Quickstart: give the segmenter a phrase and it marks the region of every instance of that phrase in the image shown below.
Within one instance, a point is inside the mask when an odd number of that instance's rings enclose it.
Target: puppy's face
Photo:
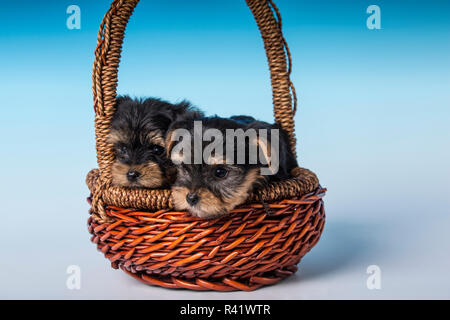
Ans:
[[[160,102],[156,100],[152,101],[154,105],[149,105],[136,100],[126,98],[118,101],[118,107],[113,119],[111,132],[108,137],[108,142],[113,145],[115,157],[115,161],[112,167],[112,181],[114,185],[125,187],[157,188],[169,185],[174,179],[176,171],[171,162],[166,158],[164,135],[170,123],[170,119],[159,111],[165,106],[159,107]]]
[[[166,141],[168,155],[177,166],[177,178],[172,187],[172,197],[174,201],[174,205],[177,210],[187,210],[194,216],[205,219],[218,218],[227,214],[238,205],[244,203],[254,188],[262,185],[267,181],[265,177],[261,176],[260,165],[248,164],[249,152],[249,141],[244,151],[246,160],[243,164],[237,164],[228,157],[231,155],[205,152],[209,149],[209,141],[194,142],[195,136],[192,122],[174,124],[169,131]],[[211,120],[203,119],[203,130],[216,129],[224,133],[229,128],[241,128],[244,124],[215,118]],[[178,129],[187,130],[191,134],[185,136],[181,142],[174,142],[179,133]],[[200,162],[194,160],[195,154],[199,154],[203,157]],[[179,147],[184,143],[186,147],[190,144],[191,148],[183,149]],[[235,160],[237,155],[237,150],[234,150]],[[222,150],[226,150],[226,145],[224,144]]]
[[[165,155],[164,141],[161,132],[153,132],[149,133],[141,131],[132,133],[120,130],[113,130],[110,135],[110,141],[114,146],[114,150],[116,158],[112,168],[112,172],[113,184],[118,186],[131,187],[158,188],[166,185],[170,183],[174,176],[175,170]]]
[[[247,198],[254,186],[262,178],[259,174],[259,169],[236,165],[192,165],[182,164],[177,166],[178,172],[177,179],[172,188],[172,192],[175,208],[178,210],[187,210],[193,215],[205,219],[209,219],[218,218],[227,214],[238,205],[243,203]]]

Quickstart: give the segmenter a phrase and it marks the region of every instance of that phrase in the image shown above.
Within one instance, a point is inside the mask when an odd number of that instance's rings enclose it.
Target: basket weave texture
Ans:
[[[326,190],[321,188],[315,174],[305,168],[297,168],[293,170],[291,179],[273,184],[249,196],[247,203],[236,208],[227,217],[217,220],[205,221],[191,216],[186,212],[176,212],[173,208],[170,190],[133,189],[116,187],[111,184],[111,167],[114,160],[113,148],[107,141],[115,108],[118,70],[126,26],[139,0],[114,0],[101,23],[95,55],[93,74],[93,85],[98,169],[89,172],[86,181],[91,193],[89,200],[91,207],[88,223],[92,240],[111,262],[114,268],[120,268],[137,279],[149,284],[172,288],[225,291],[240,290],[250,291],[265,285],[273,284],[294,273],[301,258],[317,243],[323,230],[325,217],[322,197]],[[269,64],[273,94],[274,116],[276,122],[288,133],[292,150],[295,154],[296,139],[294,129],[294,117],[297,101],[294,87],[290,79],[291,67],[291,56],[282,32],[281,15],[272,0],[246,0],[261,32]]]

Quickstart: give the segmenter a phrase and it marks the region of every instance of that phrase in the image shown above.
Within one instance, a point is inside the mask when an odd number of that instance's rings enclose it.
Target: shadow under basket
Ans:
[[[168,209],[153,211],[122,208],[110,205],[106,207],[106,214],[111,220],[106,223],[99,222],[91,216],[88,221],[89,231],[92,235],[92,240],[111,262],[113,268],[119,268],[135,278],[145,283],[170,288],[182,288],[194,290],[205,290],[228,291],[239,290],[252,291],[264,285],[271,285],[295,273],[300,260],[319,240],[325,221],[323,199],[326,190],[314,184],[314,176],[311,175],[272,185],[258,193],[251,196],[251,199],[263,199],[271,195],[277,198],[297,192],[291,185],[295,185],[305,190],[309,188],[315,190],[301,196],[275,201],[250,202],[233,210],[229,216],[214,220],[203,220],[191,216],[186,212],[178,212]],[[88,176],[88,185],[93,191],[99,175],[97,170],[93,170]],[[118,192],[120,188],[111,187],[110,193]],[[282,186],[289,187],[282,191]],[[309,171],[302,169],[303,173]]]
[[[116,106],[118,71],[126,26],[139,0],[114,0],[100,26],[93,68],[93,87],[97,160],[99,169],[92,170],[87,177],[87,183],[90,190],[91,215],[88,222],[92,240],[115,268],[119,268],[135,278],[148,284],[171,288],[226,291],[240,290],[251,291],[266,285],[271,285],[295,273],[302,257],[317,243],[323,230],[325,219],[322,197],[325,193],[315,174],[304,168],[295,168],[292,172],[292,178],[281,182],[273,183],[249,196],[246,203],[236,208],[227,216],[220,219],[206,221],[191,216],[186,212],[174,212],[170,190],[129,189],[112,186],[111,168],[114,162],[113,146],[107,140]],[[292,152],[296,156],[295,116],[297,101],[294,87],[290,79],[292,65],[290,52],[282,32],[281,15],[272,0],[246,0],[262,36],[269,65],[275,122],[287,132]]]

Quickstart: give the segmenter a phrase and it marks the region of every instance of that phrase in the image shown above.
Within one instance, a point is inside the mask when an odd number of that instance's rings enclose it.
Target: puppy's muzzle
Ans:
[[[132,170],[128,171],[126,175],[128,180],[128,181],[132,182],[136,182],[138,178],[139,178],[141,174],[137,171],[135,170]]]
[[[186,196],[186,200],[189,205],[194,206],[200,201],[200,196],[198,194],[194,193],[188,193]]]

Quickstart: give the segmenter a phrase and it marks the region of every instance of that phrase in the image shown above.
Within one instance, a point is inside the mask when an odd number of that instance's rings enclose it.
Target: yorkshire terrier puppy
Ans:
[[[228,119],[216,117],[203,118],[195,120],[179,121],[172,124],[167,135],[166,142],[168,155],[176,165],[178,173],[172,188],[172,196],[176,210],[187,210],[194,216],[206,219],[213,219],[226,215],[237,206],[245,202],[251,192],[266,185],[267,183],[288,178],[292,169],[297,167],[297,162],[290,148],[287,134],[279,126],[259,121],[247,116],[236,116]],[[227,134],[231,130],[236,133],[240,130],[245,133],[249,133],[251,129],[259,134],[253,135],[249,134],[239,142],[235,136]],[[275,158],[279,166],[268,174],[262,175],[262,169],[268,166]],[[261,154],[258,160],[252,162],[251,157],[257,153]],[[275,141],[278,147],[275,152],[271,147]],[[216,149],[212,153],[211,140],[215,145]],[[263,137],[260,132],[266,130],[267,136]],[[275,135],[273,131],[277,132],[277,142],[273,139]],[[232,140],[231,148],[226,146]],[[195,159],[196,153],[201,159]],[[222,134],[222,139],[216,136]],[[278,153],[276,158],[274,152]]]
[[[117,97],[116,110],[112,120],[112,128],[107,140],[114,146],[115,161],[112,167],[112,181],[114,185],[124,187],[153,188],[168,187],[173,182],[176,175],[176,170],[170,160],[166,158],[165,141],[165,135],[172,122],[203,116],[201,112],[191,106],[186,100],[178,104],[171,104],[165,101],[153,98],[143,99],[132,99],[127,96]]]

